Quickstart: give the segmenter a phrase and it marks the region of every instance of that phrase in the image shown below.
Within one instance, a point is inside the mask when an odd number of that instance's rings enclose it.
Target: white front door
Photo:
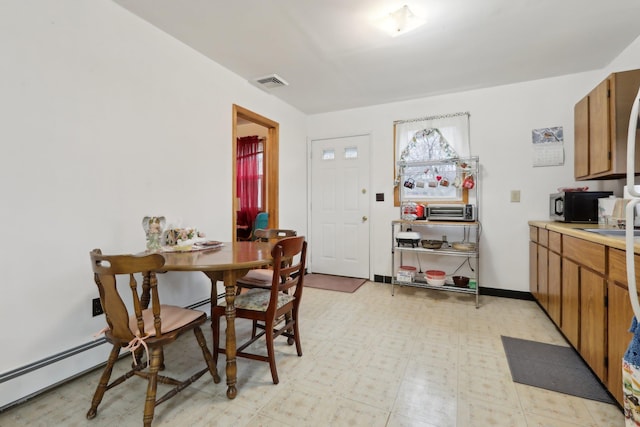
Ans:
[[[369,134],[337,138],[311,140],[311,204],[310,209],[311,223],[310,254],[310,272],[361,278],[369,278],[369,199],[369,149],[370,139]]]

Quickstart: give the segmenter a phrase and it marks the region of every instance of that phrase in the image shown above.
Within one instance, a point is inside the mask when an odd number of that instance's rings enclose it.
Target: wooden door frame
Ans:
[[[267,128],[267,138],[264,151],[264,166],[265,166],[264,177],[265,211],[269,214],[268,228],[278,228],[279,221],[279,123],[258,114],[233,103],[232,114],[232,231],[233,241],[237,240],[236,231],[237,220],[236,213],[238,208],[236,179],[237,169],[236,159],[237,147],[237,131],[238,119],[243,119]]]

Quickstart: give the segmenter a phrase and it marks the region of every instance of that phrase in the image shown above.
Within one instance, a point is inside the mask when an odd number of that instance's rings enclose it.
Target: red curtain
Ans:
[[[262,151],[262,145],[259,136],[242,137],[237,139],[237,196],[240,200],[240,206],[237,219],[238,225],[245,225],[251,227],[260,208],[259,192],[260,178],[261,174],[258,156]]]

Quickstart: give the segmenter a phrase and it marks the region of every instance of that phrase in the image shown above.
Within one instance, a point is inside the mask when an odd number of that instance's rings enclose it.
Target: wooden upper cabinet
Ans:
[[[636,94],[640,85],[640,70],[633,70],[612,74],[575,105],[574,114],[574,136],[575,140],[574,175],[576,180],[597,179],[615,179],[624,177],[626,173],[626,144],[630,111]],[[636,150],[636,171],[640,165],[640,150]],[[640,140],[640,130],[637,136]]]
[[[609,86],[610,81],[607,79],[601,83],[588,95],[589,101],[589,114],[590,118],[588,131],[589,137],[589,174],[593,176],[609,172],[611,169],[611,135],[609,127],[609,95],[610,91]]]
[[[589,96],[586,96],[575,105],[574,116],[574,174],[576,179],[589,176]]]

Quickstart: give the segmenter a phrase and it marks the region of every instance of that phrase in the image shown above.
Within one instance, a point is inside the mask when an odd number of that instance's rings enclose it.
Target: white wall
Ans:
[[[280,123],[281,158],[280,223],[306,231],[306,212],[298,200],[306,198],[306,183],[296,165],[304,165],[306,150],[306,116],[144,22],[109,0],[27,0],[0,3],[0,94],[0,112],[3,119],[0,128],[0,217],[4,244],[0,246],[0,267],[3,293],[0,302],[0,323],[4,325],[0,374],[91,341],[93,333],[103,328],[103,316],[91,318],[91,300],[98,296],[89,264],[89,250],[99,246],[106,253],[143,251],[142,216],[164,214],[171,220],[182,219],[182,225],[197,227],[212,238],[226,241],[231,239],[231,145],[232,104],[237,104]],[[71,361],[55,365],[45,378],[26,376],[0,384],[0,406],[106,360],[104,350],[79,354]],[[208,297],[210,286],[203,274],[172,273],[160,277],[163,300],[184,306]],[[162,286],[167,279],[183,282],[181,286]]]
[[[577,185],[573,177],[573,109],[575,104],[611,72],[640,67],[640,39],[629,46],[609,68],[603,70],[517,84],[363,108],[313,115],[308,118],[309,139],[353,134],[367,131],[372,133],[372,165],[370,194],[384,192],[386,202],[376,202],[372,198],[371,227],[372,232],[371,259],[374,274],[391,276],[390,243],[390,221],[399,217],[399,208],[393,206],[393,121],[466,111],[470,112],[471,154],[479,156],[482,170],[480,219],[483,226],[481,241],[480,272],[481,286],[518,291],[528,291],[528,220],[544,220],[548,218],[548,195],[560,187]],[[565,140],[565,165],[556,167],[532,167],[531,129],[563,125]],[[618,181],[610,182],[589,181],[585,184],[594,190],[614,188],[621,195],[621,185]],[[510,203],[510,190],[521,190],[521,203]]]
[[[372,263],[375,274],[390,275],[389,221],[399,216],[392,203],[393,159],[392,121],[468,110],[471,114],[472,149],[483,161],[483,207],[482,286],[527,291],[527,220],[547,218],[546,197],[559,186],[572,185],[573,104],[612,70],[640,67],[640,44],[637,39],[612,65],[616,69],[308,117],[274,98],[158,30],[108,0],[27,0],[0,3],[0,94],[0,112],[3,118],[0,128],[0,216],[4,243],[0,248],[3,293],[0,308],[4,347],[0,361],[0,375],[91,341],[91,335],[104,326],[102,317],[91,318],[90,301],[97,296],[87,253],[96,246],[107,252],[139,252],[145,244],[140,221],[145,214],[162,214],[205,231],[212,239],[231,239],[231,106],[235,103],[280,123],[280,225],[307,231],[307,213],[301,202],[306,199],[306,139],[372,132],[372,187],[370,193],[385,192],[387,202],[372,202]],[[0,408],[43,387],[49,386],[105,360],[103,347],[0,384]],[[567,162],[564,167],[531,168],[531,128],[564,125]],[[182,285],[161,287],[167,302],[186,305],[209,296],[209,285],[201,274],[173,273],[159,279],[180,281]],[[521,204],[508,203],[511,188],[523,191]]]

